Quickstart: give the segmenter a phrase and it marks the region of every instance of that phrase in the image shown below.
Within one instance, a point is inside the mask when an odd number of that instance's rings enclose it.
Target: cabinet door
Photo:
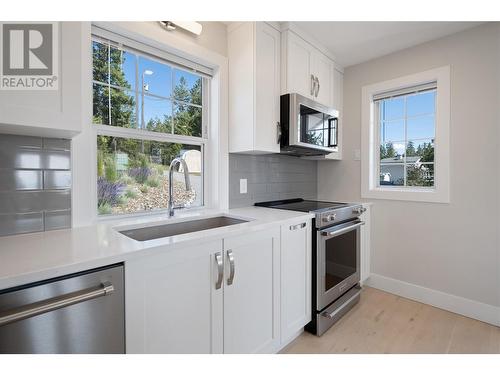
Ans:
[[[158,249],[155,255],[147,256],[125,262],[126,296],[126,345],[127,353],[222,353],[222,306],[223,285],[217,289],[218,269],[217,260],[222,261],[222,241],[214,241],[198,246],[165,251]]]
[[[279,345],[279,297],[280,289],[279,264],[280,242],[279,227],[272,230],[262,231],[232,238],[224,239],[225,269],[224,304],[224,353],[268,353],[275,352]],[[234,277],[231,278],[231,263],[234,263]]]
[[[317,94],[314,99],[320,103],[330,107],[332,104],[333,89],[332,85],[333,81],[333,62],[329,58],[318,51],[314,51],[311,56],[312,56],[312,74],[317,78],[319,86],[316,90]]]
[[[0,90],[0,131],[15,134],[24,134],[54,137],[72,137],[82,130],[82,84],[91,87],[91,68],[90,22],[58,22],[58,38],[57,42],[58,54],[58,90]]]
[[[279,153],[280,147],[278,140],[278,124],[280,116],[280,32],[264,22],[257,22],[256,27],[255,62],[256,66],[255,70],[256,74],[255,97],[255,149],[262,151]]]
[[[311,222],[308,220],[288,225],[282,225],[281,230],[281,340],[282,345],[290,341],[311,319],[311,248],[312,244],[311,229]]]
[[[298,93],[307,97],[312,98],[312,84],[311,75],[312,71],[310,67],[312,47],[299,37],[291,32],[287,32],[286,36],[287,40],[286,47],[286,82],[284,82],[283,93]]]

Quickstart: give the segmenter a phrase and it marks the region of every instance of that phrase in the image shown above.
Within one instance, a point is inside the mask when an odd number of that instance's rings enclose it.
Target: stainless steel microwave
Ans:
[[[281,95],[280,102],[280,127],[281,131],[280,142],[280,147],[281,153],[299,156],[308,156],[323,155],[338,151],[338,144],[339,124],[338,122],[339,112],[332,108],[325,106],[299,94],[293,93]]]

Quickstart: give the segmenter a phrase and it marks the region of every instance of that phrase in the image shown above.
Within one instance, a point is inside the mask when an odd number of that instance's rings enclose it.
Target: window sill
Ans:
[[[374,188],[362,192],[362,198],[388,200],[411,201],[418,202],[441,203],[450,203],[448,192],[443,192],[436,189],[424,188]]]

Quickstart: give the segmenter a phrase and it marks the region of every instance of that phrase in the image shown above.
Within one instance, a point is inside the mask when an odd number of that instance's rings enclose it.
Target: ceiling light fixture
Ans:
[[[200,35],[202,31],[202,26],[200,23],[192,21],[160,21],[160,24],[165,27],[168,31],[172,31],[176,29],[176,27],[178,27],[190,32],[196,35]]]

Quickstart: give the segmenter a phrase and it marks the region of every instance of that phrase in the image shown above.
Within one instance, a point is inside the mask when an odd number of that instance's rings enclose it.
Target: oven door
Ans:
[[[360,281],[360,227],[365,223],[359,220],[356,220],[323,229],[317,230],[317,258],[316,271],[317,311],[322,310],[346,292]]]

